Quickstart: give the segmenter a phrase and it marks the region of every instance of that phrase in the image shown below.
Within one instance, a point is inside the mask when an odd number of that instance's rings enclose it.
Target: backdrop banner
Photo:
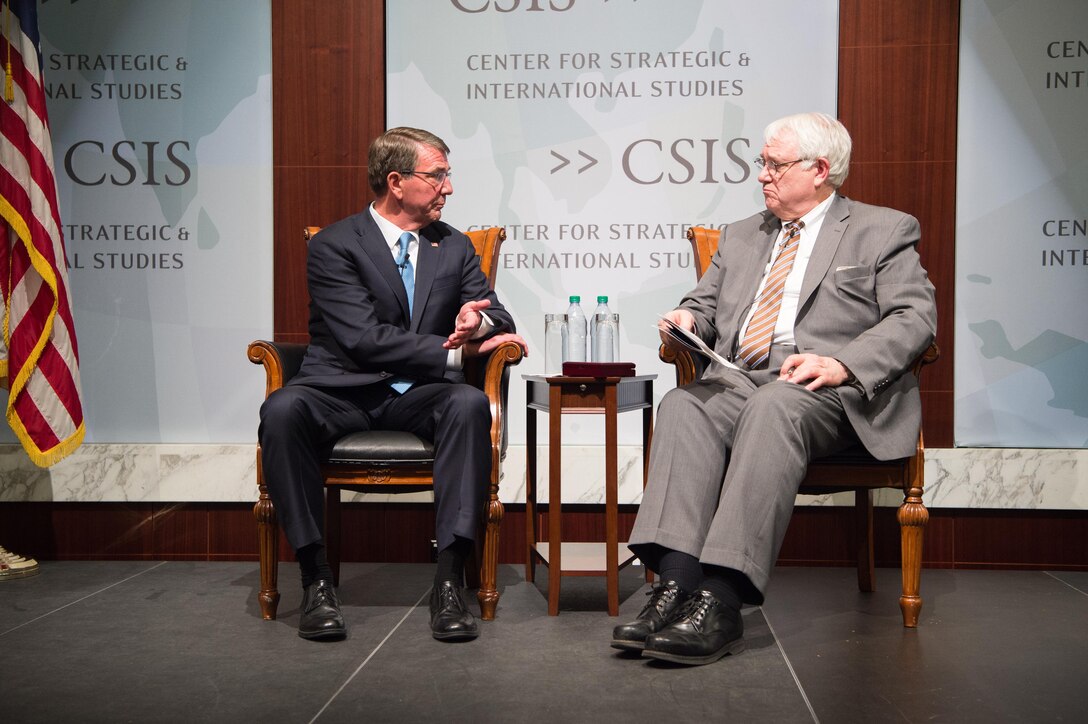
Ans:
[[[163,443],[243,442],[256,440],[257,411],[263,396],[263,375],[245,359],[247,342],[272,334],[271,36],[270,6],[267,0],[170,0],[85,0],[41,3],[39,12],[45,81],[75,322],[78,331],[88,442]]]
[[[1088,109],[1088,5],[1083,0],[961,0],[956,264],[955,445],[1033,448],[1083,448],[1088,446],[1088,386],[1083,379],[1088,363],[1088,144],[1085,122]]]
[[[607,295],[610,309],[619,315],[619,358],[636,363],[639,374],[659,373],[656,398],[674,385],[672,374],[657,358],[656,318],[673,307],[696,280],[685,232],[690,225],[720,226],[764,208],[754,158],[761,152],[763,127],[776,117],[809,109],[836,114],[838,3],[834,0],[785,0],[767,4],[730,0],[503,0],[399,0],[387,3],[387,125],[412,125],[434,131],[450,144],[454,192],[443,219],[462,229],[503,224],[509,234],[501,256],[496,288],[530,345],[531,355],[514,372],[540,374],[544,369],[544,314],[565,312],[569,295],[580,294],[584,311],[591,315],[598,295]],[[590,419],[565,421],[564,439],[574,444],[603,442],[603,424]],[[512,384],[511,403],[512,440],[524,441],[524,385]],[[631,446],[641,440],[640,416],[620,416],[620,443]]]

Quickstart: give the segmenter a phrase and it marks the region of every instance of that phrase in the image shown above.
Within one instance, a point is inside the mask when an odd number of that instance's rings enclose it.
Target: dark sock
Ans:
[[[300,565],[303,588],[307,588],[315,582],[322,579],[333,581],[333,576],[331,567],[327,560],[326,549],[322,542],[317,542],[303,547],[295,552]]]
[[[675,581],[686,592],[690,593],[695,591],[703,577],[703,569],[697,558],[691,555],[682,552],[669,550],[661,556],[658,566],[658,572],[662,581]]]
[[[703,566],[704,578],[698,587],[711,593],[726,606],[739,612],[743,604],[743,593],[750,585],[746,575],[739,571],[730,568],[708,565]]]
[[[465,563],[475,542],[465,538],[455,537],[454,542],[439,552],[437,558],[437,566],[434,579],[436,585],[446,581],[454,581],[458,586],[463,585],[463,578]]]

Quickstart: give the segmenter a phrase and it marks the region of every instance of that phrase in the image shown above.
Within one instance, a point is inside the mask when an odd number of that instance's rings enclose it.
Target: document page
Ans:
[[[660,315],[658,316],[665,324],[665,332],[686,349],[704,356],[728,368],[739,369],[738,367],[717,353],[702,340],[691,332],[681,327],[665,317]]]

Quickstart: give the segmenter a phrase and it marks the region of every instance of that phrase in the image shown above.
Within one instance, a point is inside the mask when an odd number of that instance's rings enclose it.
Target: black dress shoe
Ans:
[[[674,581],[667,581],[654,587],[650,593],[650,599],[640,612],[636,620],[614,627],[611,646],[620,650],[642,651],[647,637],[651,634],[659,632],[676,618],[690,595]]]
[[[346,635],[346,627],[332,581],[323,579],[313,583],[304,590],[304,594],[298,634],[302,638],[312,640],[330,640],[343,639]]]
[[[478,635],[477,623],[472,613],[468,611],[463,599],[462,587],[453,581],[445,581],[432,587],[430,599],[430,619],[432,634],[435,639],[446,641],[466,640],[475,639]]]
[[[643,655],[649,657],[682,664],[699,665],[711,663],[728,654],[737,654],[744,650],[743,633],[743,620],[739,611],[726,606],[707,590],[699,590],[692,597],[675,620],[659,632],[648,636],[646,640]]]

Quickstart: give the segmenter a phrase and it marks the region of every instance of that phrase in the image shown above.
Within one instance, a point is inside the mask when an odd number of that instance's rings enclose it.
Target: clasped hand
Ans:
[[[465,303],[461,308],[455,321],[455,329],[443,344],[444,349],[464,348],[463,353],[469,356],[477,356],[486,355],[505,342],[514,342],[520,346],[524,355],[528,357],[528,349],[526,341],[519,335],[514,333],[499,334],[480,340],[471,339],[479,328],[483,320],[482,310],[490,306],[490,301],[485,299]]]
[[[804,385],[809,390],[815,390],[821,387],[836,387],[846,383],[850,376],[846,367],[838,360],[832,357],[823,356],[807,353],[790,355],[784,361],[779,374],[780,380]]]
[[[442,346],[446,349],[455,349],[468,343],[479,328],[484,318],[480,311],[490,306],[490,300],[469,301],[462,306],[455,320],[455,328]]]
[[[521,348],[523,356],[528,357],[528,349],[526,341],[519,335],[515,333],[502,333],[480,340],[473,340],[464,345],[464,355],[468,357],[484,356],[488,355],[494,350],[506,342],[513,342],[519,345]]]

